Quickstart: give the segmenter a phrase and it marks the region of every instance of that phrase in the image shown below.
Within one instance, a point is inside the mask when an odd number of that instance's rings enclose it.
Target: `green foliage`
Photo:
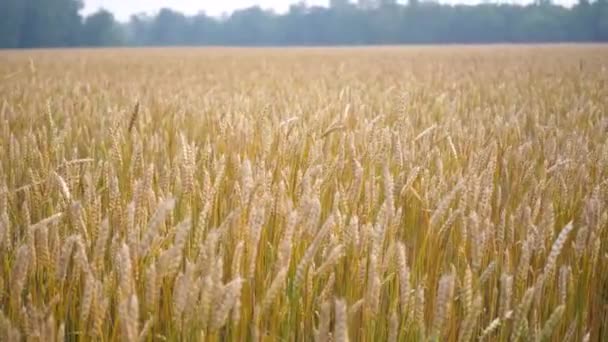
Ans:
[[[102,9],[86,18],[83,24],[82,43],[85,45],[100,46],[121,45],[123,41],[121,38],[121,34],[120,29],[116,22],[112,13]]]
[[[78,44],[78,36],[81,23],[81,18],[78,13],[82,6],[81,1],[71,0],[24,0],[22,6],[18,9],[22,12],[16,12],[12,14],[20,18],[20,34],[17,47],[41,47],[64,46],[73,46]]]
[[[585,0],[569,9],[546,1],[526,6],[501,4],[457,5],[445,5],[428,2],[410,1],[406,6],[392,1],[360,1],[357,5],[345,0],[330,1],[329,8],[316,6],[308,7],[303,3],[292,5],[287,13],[281,15],[256,7],[236,11],[229,16],[221,19],[199,14],[195,17],[187,17],[169,10],[162,10],[156,17],[134,16],[126,26],[131,33],[129,42],[134,45],[335,45],[438,43],[550,42],[565,41],[575,42],[608,41],[608,14],[604,0],[589,3]],[[172,13],[171,25],[167,25],[167,13]],[[160,38],[155,32],[165,32]]]
[[[155,16],[134,15],[128,23],[118,23],[110,12],[103,10],[84,18],[78,13],[83,4],[78,0],[3,0],[0,4],[0,48],[62,46],[159,45],[339,45],[469,43],[577,42],[608,41],[608,6],[606,0],[580,0],[578,4],[569,9],[546,1],[539,1],[527,6],[502,4],[450,5],[412,0],[406,5],[391,1],[359,1],[355,4],[347,0],[332,0],[329,7],[309,6],[302,2],[291,6],[286,14],[278,14],[256,6],[236,11],[228,16],[217,18],[201,13],[194,16],[188,16],[170,9],[162,9]]]

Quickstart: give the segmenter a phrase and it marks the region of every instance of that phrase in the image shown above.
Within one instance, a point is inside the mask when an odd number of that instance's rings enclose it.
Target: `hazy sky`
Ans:
[[[298,0],[189,0],[84,0],[85,5],[84,14],[93,12],[102,7],[113,12],[119,20],[127,20],[131,14],[142,12],[153,13],[164,7],[172,8],[186,14],[195,14],[203,10],[208,14],[216,16],[226,12],[231,12],[236,9],[246,8],[257,4],[263,8],[271,8],[278,12],[283,12],[287,10],[290,4],[298,2]],[[307,0],[307,5],[327,5],[330,0]],[[477,0],[443,0],[440,2],[476,3],[481,1]],[[502,0],[502,2],[511,2],[524,3],[532,1],[530,0]],[[556,3],[568,4],[573,3],[577,0],[557,0]],[[405,0],[397,2],[407,2]]]

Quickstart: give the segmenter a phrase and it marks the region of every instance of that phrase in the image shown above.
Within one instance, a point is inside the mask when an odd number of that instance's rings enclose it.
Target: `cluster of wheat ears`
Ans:
[[[608,96],[607,48],[594,46],[418,48],[252,50],[206,49],[1,52],[0,60],[0,341],[62,341],[66,340],[143,341],[185,340],[284,341],[600,341],[608,338]]]

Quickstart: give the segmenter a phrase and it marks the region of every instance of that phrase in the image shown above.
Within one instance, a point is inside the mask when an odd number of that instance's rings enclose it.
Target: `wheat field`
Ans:
[[[608,333],[608,47],[589,45],[542,46],[322,48],[314,49],[141,49],[4,51],[0,53],[0,341],[18,341],[606,341]]]

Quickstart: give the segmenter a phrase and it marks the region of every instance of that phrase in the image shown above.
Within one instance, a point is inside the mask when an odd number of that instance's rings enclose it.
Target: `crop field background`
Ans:
[[[135,49],[0,51],[0,341],[222,341],[607,341],[608,335],[608,47],[597,45],[288,49]]]

